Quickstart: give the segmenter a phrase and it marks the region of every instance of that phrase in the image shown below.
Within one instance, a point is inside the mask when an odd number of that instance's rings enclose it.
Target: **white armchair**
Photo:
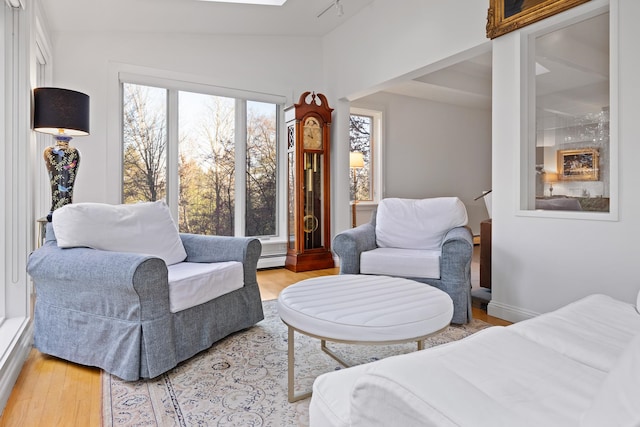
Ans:
[[[370,222],[361,226],[341,232],[334,238],[333,249],[340,258],[340,274],[367,274],[384,275],[408,278],[434,286],[448,293],[454,302],[454,316],[451,322],[461,324],[471,320],[470,269],[473,247],[472,234],[466,226],[468,219],[465,205],[456,197],[442,197],[426,199],[410,199],[388,198],[381,201]]]

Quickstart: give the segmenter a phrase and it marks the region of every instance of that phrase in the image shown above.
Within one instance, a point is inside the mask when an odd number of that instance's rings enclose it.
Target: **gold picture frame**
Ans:
[[[490,3],[488,13],[486,29],[487,37],[492,39],[530,24],[574,7],[580,4],[588,2],[590,0],[489,0]],[[504,15],[506,10],[507,16]]]
[[[592,148],[586,149],[558,150],[557,157],[558,179],[565,181],[599,181],[599,153],[598,149]]]

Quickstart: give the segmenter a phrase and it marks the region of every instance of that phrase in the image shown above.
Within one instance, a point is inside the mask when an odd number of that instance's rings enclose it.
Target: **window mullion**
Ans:
[[[235,236],[245,236],[246,224],[246,179],[247,145],[247,104],[246,100],[240,99],[236,99],[235,104]]]
[[[177,224],[179,218],[179,129],[178,122],[179,118],[178,103],[178,91],[170,88],[167,92],[167,154],[166,159],[167,165],[166,198],[172,215]]]

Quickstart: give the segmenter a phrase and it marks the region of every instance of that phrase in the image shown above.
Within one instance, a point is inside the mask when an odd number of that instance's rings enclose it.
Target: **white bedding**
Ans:
[[[554,350],[541,347],[505,328],[498,327],[482,331],[455,346],[451,345],[409,355],[400,362],[387,359],[374,366],[356,381],[352,394],[351,405],[351,426],[394,425],[408,427],[413,426],[446,425],[483,427],[508,426],[527,426],[564,427],[578,424],[580,416],[589,406],[598,386],[606,376],[602,372],[558,355]]]
[[[553,349],[570,358],[600,370],[607,372],[617,363],[619,357],[634,335],[640,332],[640,317],[633,306],[604,295],[592,295],[563,307],[553,312],[510,326],[509,329],[520,334],[528,339]]]
[[[315,381],[309,410],[312,427],[345,426],[467,426],[471,427],[496,426],[595,426],[604,419],[624,419],[624,425],[640,426],[640,412],[636,403],[637,374],[640,370],[640,316],[634,306],[603,295],[592,295],[551,313],[507,327],[491,327],[462,340],[425,350],[321,375]]]

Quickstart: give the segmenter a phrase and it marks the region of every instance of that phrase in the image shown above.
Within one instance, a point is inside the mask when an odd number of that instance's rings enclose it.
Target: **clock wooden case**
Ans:
[[[330,136],[331,114],[333,109],[329,107],[326,97],[321,93],[304,92],[297,103],[285,110],[288,145],[287,159],[288,167],[288,246],[285,267],[295,272],[329,268],[334,266],[330,245]]]

